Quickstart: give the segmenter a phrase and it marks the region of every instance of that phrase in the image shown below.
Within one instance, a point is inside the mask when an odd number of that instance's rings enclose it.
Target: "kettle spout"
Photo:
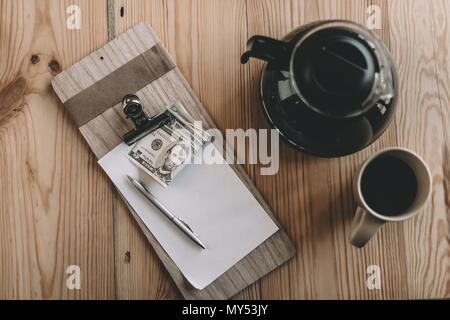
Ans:
[[[244,52],[241,57],[241,64],[245,64],[249,61],[250,57],[256,57],[256,56],[253,51],[249,50],[249,51]]]
[[[250,57],[252,57],[263,60],[269,62],[275,62],[280,66],[284,65],[287,66],[289,61],[292,50],[291,45],[285,42],[267,37],[257,35],[250,38],[247,43],[247,50],[241,57],[241,63],[243,64],[247,63]]]

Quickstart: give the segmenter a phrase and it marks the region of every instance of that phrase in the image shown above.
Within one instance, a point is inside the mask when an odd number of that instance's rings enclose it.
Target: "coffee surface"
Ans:
[[[380,214],[385,215],[392,216],[401,214],[406,211],[413,202],[416,196],[417,190],[417,180],[413,170],[403,161],[392,156],[381,156],[369,163],[362,177],[361,184],[361,188],[363,196],[366,202],[371,209]]]

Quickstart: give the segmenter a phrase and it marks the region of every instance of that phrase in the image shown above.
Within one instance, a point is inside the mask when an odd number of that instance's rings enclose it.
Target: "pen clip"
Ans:
[[[181,218],[177,217],[176,217],[182,224],[194,234],[197,235],[190,227],[187,223],[184,222]]]

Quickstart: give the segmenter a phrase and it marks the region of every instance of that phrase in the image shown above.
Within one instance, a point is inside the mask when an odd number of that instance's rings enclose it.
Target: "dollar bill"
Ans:
[[[169,120],[135,143],[127,156],[136,166],[145,172],[161,184],[162,186],[167,187],[198,151],[202,148],[205,143],[209,141],[209,136],[202,130],[201,126],[195,127],[193,120],[179,101],[169,106],[165,112],[169,116]]]

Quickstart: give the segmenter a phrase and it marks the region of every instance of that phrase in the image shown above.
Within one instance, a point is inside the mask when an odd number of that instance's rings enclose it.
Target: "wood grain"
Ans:
[[[295,259],[240,294],[237,298],[358,299],[450,298],[450,147],[450,75],[450,7],[449,0],[336,0],[182,0],[83,0],[67,1],[45,0],[0,0],[0,298],[89,298],[152,299],[181,298],[162,264],[126,208],[96,164],[95,159],[48,87],[53,76],[112,39],[142,21],[148,22],[176,61],[181,71],[221,130],[229,128],[268,128],[258,101],[257,87],[262,64],[254,60],[247,66],[239,65],[239,55],[244,51],[247,38],[256,33],[280,38],[294,27],[317,19],[345,18],[364,23],[367,18],[366,7],[373,4],[382,8],[382,30],[374,30],[391,49],[399,71],[401,89],[400,110],[394,123],[376,143],[355,155],[338,159],[320,159],[301,154],[281,145],[280,173],[275,176],[259,176],[259,166],[247,165],[246,169],[281,223],[296,242],[298,253]],[[434,190],[432,200],[420,216],[405,223],[387,224],[364,249],[353,249],[347,239],[355,205],[350,190],[350,180],[360,163],[371,153],[382,148],[396,145],[409,147],[423,156],[433,171]],[[80,264],[82,271],[82,291],[68,291],[65,286],[67,264]],[[71,3],[82,7],[82,30],[71,31],[66,28],[66,8]],[[368,290],[365,285],[367,265],[379,264],[382,272],[382,290]],[[107,27],[107,1],[111,3]]]
[[[107,41],[105,26],[106,1],[17,1],[1,0],[0,5],[0,202],[0,298],[5,299],[105,299],[114,298],[114,282],[111,201],[110,185],[96,163],[95,158],[65,112],[58,99],[51,89],[50,82],[54,75],[58,73]],[[68,30],[66,26],[66,7],[75,3],[82,9],[82,30]],[[78,265],[81,269],[81,290],[68,290],[66,286],[66,268],[70,265]]]
[[[450,66],[450,5],[449,1],[442,0],[430,2],[431,19],[432,23],[433,41],[436,71],[440,101],[440,107],[442,115],[442,121],[444,132],[444,143],[442,153],[443,175],[443,181],[445,204],[447,219],[447,238],[449,237],[450,231],[450,127],[450,73],[444,70],[449,70]],[[446,290],[448,294],[450,288],[450,276],[447,276]],[[447,255],[447,267],[450,268],[450,253],[448,250]],[[449,268],[447,273],[449,274]]]
[[[401,92],[401,110],[397,114],[398,145],[414,150],[424,158],[431,170],[433,181],[433,195],[427,206],[423,209],[420,215],[404,223],[405,248],[406,252],[405,271],[407,278],[409,298],[425,298],[448,297],[450,293],[449,288],[448,258],[449,254],[448,211],[445,201],[443,178],[444,164],[448,167],[448,159],[444,158],[449,146],[445,141],[442,119],[445,119],[448,127],[448,118],[443,117],[439,89],[437,79],[443,80],[441,73],[447,74],[446,69],[439,70],[436,66],[436,55],[433,43],[433,26],[430,14],[430,1],[416,1],[412,2],[389,2],[390,31],[392,51],[399,68],[399,81],[404,88]],[[439,51],[441,64],[444,60],[441,55],[448,54],[442,47]],[[442,35],[437,32],[436,36]],[[397,18],[402,15],[402,19]]]
[[[115,214],[117,223],[116,236],[117,293],[118,299],[178,299],[182,298],[160,260],[135,221],[131,219],[128,210],[121,200],[117,198]],[[167,19],[167,8],[162,1],[139,1],[135,4],[131,1],[121,1],[115,0],[115,34],[121,34],[138,23],[144,21],[150,23],[163,44],[168,49],[164,34],[171,29],[163,27]],[[123,258],[128,251],[131,255],[131,259],[128,263]],[[120,17],[122,9],[124,16]],[[142,275],[137,278],[133,275]]]

